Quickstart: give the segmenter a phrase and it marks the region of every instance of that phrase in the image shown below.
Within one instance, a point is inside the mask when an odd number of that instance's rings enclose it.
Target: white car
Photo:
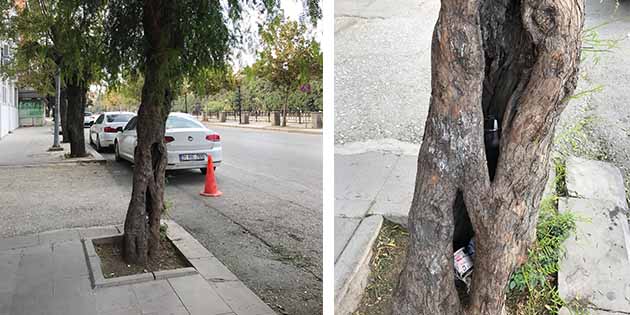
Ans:
[[[89,138],[90,136],[90,144],[94,144],[98,152],[101,151],[103,147],[112,147],[114,144],[114,140],[116,137],[118,127],[124,127],[130,119],[136,115],[131,112],[106,112],[99,115],[99,116],[90,128]]]
[[[213,166],[214,170],[222,160],[222,149],[220,135],[206,127],[191,115],[182,113],[172,113],[167,117],[164,140],[167,150],[167,170],[184,169],[200,169],[203,175],[207,172],[208,155],[212,155]],[[136,131],[137,121],[137,116],[130,119],[122,131],[117,133],[114,144],[115,158],[119,161],[123,159],[133,162],[137,143],[137,135]]]
[[[84,115],[84,128],[88,128],[91,127],[95,120],[93,113],[89,112],[85,112]]]

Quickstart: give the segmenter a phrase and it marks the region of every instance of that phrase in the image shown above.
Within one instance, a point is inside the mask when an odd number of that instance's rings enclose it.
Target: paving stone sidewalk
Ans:
[[[335,146],[335,152],[335,304],[336,314],[345,315],[353,312],[360,299],[368,280],[372,245],[380,230],[384,217],[395,222],[406,225],[414,187],[419,146],[390,139]]]
[[[376,143],[358,143],[356,151],[353,147],[345,146],[336,146],[335,151],[335,260],[336,261],[363,218],[370,215],[381,215],[392,221],[405,225],[413,194],[417,164],[417,155],[418,145],[401,143],[389,143],[383,140]]]
[[[118,234],[120,228],[108,227],[62,230],[23,236],[7,239],[0,239],[0,315],[85,315],[89,314],[106,315],[168,315],[193,315],[197,314],[210,315],[270,315],[275,313],[225,268],[214,272],[207,270],[198,274],[112,287],[92,289],[88,269],[81,239],[99,236]],[[216,273],[221,273],[222,277],[217,277]],[[225,276],[226,272],[232,276]]]
[[[63,151],[48,152],[53,143],[53,134],[49,125],[38,127],[22,127],[15,130],[10,134],[0,140],[0,167],[29,166],[49,164],[75,163],[78,162],[104,162],[102,155],[95,151],[90,145],[86,144],[86,149],[89,156],[84,158],[68,159],[63,156],[70,152],[70,143],[61,143]],[[85,129],[87,139],[87,129]]]

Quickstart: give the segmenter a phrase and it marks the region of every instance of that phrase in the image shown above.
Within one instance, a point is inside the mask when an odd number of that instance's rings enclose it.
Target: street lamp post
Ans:
[[[54,112],[54,131],[53,144],[49,151],[62,151],[63,149],[59,143],[60,109],[60,70],[58,69],[55,80],[56,88],[56,94]]]

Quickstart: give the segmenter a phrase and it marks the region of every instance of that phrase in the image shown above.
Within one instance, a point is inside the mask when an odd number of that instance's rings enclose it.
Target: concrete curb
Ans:
[[[559,212],[572,212],[578,216],[576,232],[563,243],[565,250],[564,258],[560,262],[558,274],[558,290],[561,298],[568,302],[575,300],[588,301],[588,311],[595,314],[630,314],[630,303],[627,298],[627,285],[630,281],[630,272],[627,268],[630,264],[630,234],[628,224],[628,208],[623,177],[619,169],[613,163],[588,160],[576,157],[568,157],[566,167],[566,183],[569,197],[560,199],[558,206]],[[570,314],[565,306],[558,314]]]
[[[81,240],[83,245],[84,251],[88,265],[89,274],[93,289],[132,284],[155,280],[165,279],[189,275],[198,273],[196,269],[190,267],[159,271],[155,272],[149,272],[126,276],[111,278],[108,279],[104,277],[101,266],[101,261],[94,248],[94,244],[104,244],[121,241],[123,234],[116,234],[102,237],[85,238]]]
[[[255,127],[251,125],[244,125],[226,124],[210,122],[201,122],[204,124],[210,126],[222,127],[235,128],[249,129],[254,130],[275,131],[291,133],[298,133],[316,135],[323,135],[323,129],[294,128],[290,127],[281,127],[269,126]]]
[[[626,215],[630,214],[627,202],[624,181],[622,173],[614,164],[607,162],[588,160],[576,157],[569,157],[567,160],[567,178],[567,188],[570,197],[602,200],[606,200],[614,203],[623,210]],[[630,262],[630,225],[628,220],[621,220],[621,224],[628,261]],[[582,180],[587,176],[590,180]],[[601,189],[606,186],[609,189]]]
[[[335,264],[335,315],[344,315],[352,313],[358,305],[367,284],[370,273],[369,263],[372,256],[372,248],[373,244],[381,230],[383,219],[382,215],[373,215],[363,219],[357,228]]]
[[[190,275],[199,273],[206,280],[213,283],[220,283],[228,281],[235,282],[240,282],[240,280],[202,245],[180,226],[172,220],[162,220],[162,223],[167,225],[167,237],[193,267],[188,267],[169,270],[165,270],[127,276],[106,279],[102,273],[101,262],[95,250],[94,244],[104,244],[121,241],[123,233],[118,233],[109,235],[83,238],[81,239],[83,246],[85,256],[88,263],[88,269],[93,288],[100,288],[138,283],[148,281],[165,279]]]
[[[101,163],[105,163],[107,160],[98,152],[89,144],[86,144],[86,151],[94,157],[94,158],[91,162]]]
[[[248,314],[271,315],[276,313],[255,294],[204,247],[196,248],[200,244],[183,228],[171,220],[162,220],[169,226],[167,235],[178,249],[185,248],[190,251],[198,251],[194,256],[199,258],[188,259],[193,266],[171,270],[145,273],[131,276],[108,279],[103,278],[99,258],[93,246],[85,246],[87,242],[91,245],[93,239],[100,239],[100,242],[107,242],[120,237],[122,228],[112,225],[95,227],[62,229],[0,239],[0,251],[9,255],[32,256],[23,254],[22,250],[30,251],[43,250],[50,255],[57,250],[57,243],[62,252],[55,257],[63,259],[57,263],[64,264],[66,254],[70,262],[81,266],[81,275],[69,265],[57,265],[60,277],[80,281],[86,287],[81,287],[81,296],[77,296],[78,287],[71,287],[73,295],[66,299],[60,298],[58,302],[72,304],[78,299],[93,303],[90,296],[101,295],[103,301],[112,301],[108,297],[113,291],[127,295],[139,288],[124,288],[129,285],[144,282],[138,286],[145,292],[155,286],[172,291],[175,297],[180,299],[178,303],[182,305],[178,310],[185,308],[192,314]],[[45,300],[43,304],[31,305],[39,311],[43,307],[47,307],[51,301]],[[42,263],[29,267],[39,276]],[[82,309],[77,312],[63,312],[75,314],[97,314],[94,310],[88,312]],[[121,290],[101,288],[125,285]],[[155,298],[160,298],[160,293],[156,291]],[[95,282],[100,284],[96,287],[92,287]],[[38,255],[33,261],[40,259]],[[39,287],[39,281],[34,287]],[[33,275],[32,279],[39,277]],[[141,309],[137,309],[138,315]]]

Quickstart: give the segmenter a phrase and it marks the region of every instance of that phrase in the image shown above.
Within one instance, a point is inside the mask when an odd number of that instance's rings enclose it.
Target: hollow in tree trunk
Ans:
[[[548,173],[549,152],[553,133],[559,117],[576,86],[584,8],[582,0],[491,0],[443,0],[432,40],[432,96],[422,145],[419,153],[415,191],[409,217],[410,241],[406,265],[401,274],[393,307],[393,314],[439,314],[498,315],[504,312],[505,294],[510,275],[526,258],[528,248],[534,239],[540,199]],[[465,304],[458,297],[454,282],[453,254],[455,247],[465,243],[473,235],[476,249],[469,303]],[[484,121],[487,129],[494,129],[496,120],[497,132],[484,132]]]
[[[70,157],[83,157],[87,155],[85,146],[84,127],[85,96],[88,89],[86,83],[79,80],[74,77],[66,81],[66,89],[65,89],[67,101],[66,112],[66,123],[63,130],[64,139],[67,135],[70,141]]]
[[[175,19],[174,3],[170,1],[145,1],[143,11],[143,27],[148,46],[146,52],[146,62],[144,74],[145,81],[142,89],[141,104],[138,111],[137,136],[138,140],[134,157],[133,189],[124,227],[124,256],[127,263],[146,264],[148,258],[154,257],[159,249],[159,233],[160,219],[164,206],[164,195],[166,159],[166,148],[164,143],[165,123],[169,113],[172,99],[171,79],[168,75],[169,71],[168,67],[174,57],[167,51],[175,46],[173,26]]]

